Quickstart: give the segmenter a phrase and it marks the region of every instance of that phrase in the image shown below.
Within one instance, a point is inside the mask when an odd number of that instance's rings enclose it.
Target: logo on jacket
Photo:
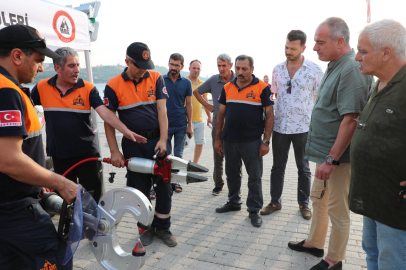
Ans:
[[[220,92],[218,99],[219,101],[221,97],[221,93]]]
[[[52,25],[53,28],[56,33],[61,41],[67,43],[68,43],[74,40],[75,38],[76,29],[74,21],[70,15],[66,12],[62,10],[58,10],[55,14],[53,18]]]
[[[167,95],[168,95],[168,93],[166,87],[163,87],[162,92]]]
[[[253,91],[249,92],[251,93],[247,93],[246,98],[255,99],[256,98],[256,94],[253,93]]]
[[[52,264],[47,260],[45,260],[45,262],[44,267],[39,270],[58,270],[58,268],[56,264]]]
[[[81,98],[81,95],[80,95],[75,99],[73,101],[73,105],[84,106],[85,106],[85,102],[84,99]]]
[[[109,106],[109,99],[108,98],[104,98],[104,104],[107,106]]]
[[[0,111],[0,127],[13,126],[22,126],[21,115],[21,111],[17,110],[12,110],[8,111]]]
[[[147,91],[148,97],[155,97],[156,95],[155,89],[154,89],[151,85],[150,90]]]

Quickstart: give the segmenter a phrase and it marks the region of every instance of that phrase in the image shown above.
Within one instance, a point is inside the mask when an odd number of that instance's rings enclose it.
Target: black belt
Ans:
[[[150,130],[148,131],[141,131],[137,132],[139,135],[145,137],[147,139],[154,139],[160,137],[160,130]]]

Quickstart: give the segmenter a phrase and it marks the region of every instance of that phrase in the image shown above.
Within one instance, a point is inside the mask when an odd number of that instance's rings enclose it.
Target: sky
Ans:
[[[307,33],[307,42],[304,56],[320,65],[324,70],[328,64],[318,60],[317,54],[313,51],[315,30],[322,21],[331,16],[344,18],[350,29],[350,45],[356,50],[359,31],[367,24],[367,8],[365,0],[291,0],[287,1],[265,0],[207,0],[203,1],[179,0],[150,0],[146,1],[126,0],[101,0],[101,6],[96,20],[100,23],[98,38],[91,46],[91,66],[124,64],[126,48],[133,42],[145,42],[151,50],[151,57],[155,64],[166,67],[171,54],[176,52],[182,54],[185,59],[184,71],[188,71],[190,60],[199,59],[202,63],[202,76],[218,74],[216,58],[220,53],[228,53],[233,60],[239,55],[244,54],[254,57],[254,74],[261,78],[265,75],[271,75],[274,66],[286,60],[284,50],[287,35],[290,30],[299,29]],[[406,0],[370,0],[372,22],[382,19],[391,18],[397,20],[406,26]],[[86,1],[72,0],[47,0],[62,5],[71,5],[75,7]],[[81,55],[81,67],[85,66],[84,57]]]

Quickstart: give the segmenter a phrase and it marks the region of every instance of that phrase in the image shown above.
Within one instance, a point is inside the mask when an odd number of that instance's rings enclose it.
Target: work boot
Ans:
[[[140,234],[140,239],[143,245],[143,246],[147,246],[151,244],[153,240],[153,239],[156,229],[155,227],[150,227],[149,229],[144,232],[145,233]]]
[[[161,230],[157,229],[155,235],[156,233],[157,238],[161,239],[166,245],[170,247],[174,247],[178,245],[178,242],[176,237],[172,235],[172,234],[169,229],[167,229]]]

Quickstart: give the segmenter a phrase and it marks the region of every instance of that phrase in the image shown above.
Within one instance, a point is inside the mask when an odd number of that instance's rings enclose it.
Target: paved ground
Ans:
[[[282,210],[275,214],[263,217],[263,224],[261,228],[255,228],[251,224],[244,206],[242,211],[222,214],[215,213],[214,209],[227,201],[227,185],[224,192],[219,196],[212,196],[213,181],[211,173],[213,164],[210,129],[206,127],[206,144],[199,164],[211,169],[208,174],[209,182],[185,185],[182,193],[173,194],[172,217],[172,233],[177,236],[179,243],[178,247],[170,248],[164,245],[161,240],[155,239],[151,245],[146,247],[147,251],[145,264],[142,269],[260,269],[308,269],[321,260],[310,255],[292,251],[286,246],[289,241],[306,239],[310,226],[310,221],[306,221],[300,216],[296,199],[297,177],[297,172],[292,148],[290,154],[286,174]],[[351,214],[351,229],[344,269],[366,269],[365,255],[361,247],[362,227],[362,216]],[[117,228],[120,233],[120,244],[125,251],[131,252],[138,238],[136,222],[127,214]],[[74,269],[103,269],[96,261],[90,248],[87,243],[81,243],[74,257]],[[125,170],[106,165],[104,171],[106,186],[107,190],[125,185]],[[270,152],[264,159],[263,187],[264,203],[270,203],[270,171],[272,164],[272,156]],[[103,125],[99,123],[102,157],[109,157],[109,150],[105,137]],[[194,143],[192,139],[191,147],[185,149],[184,158],[188,160],[193,160]],[[115,183],[111,184],[107,181],[110,171],[117,172]],[[243,201],[247,195],[247,175],[244,170]],[[311,164],[312,173],[316,164]],[[329,238],[326,239],[326,252]]]

